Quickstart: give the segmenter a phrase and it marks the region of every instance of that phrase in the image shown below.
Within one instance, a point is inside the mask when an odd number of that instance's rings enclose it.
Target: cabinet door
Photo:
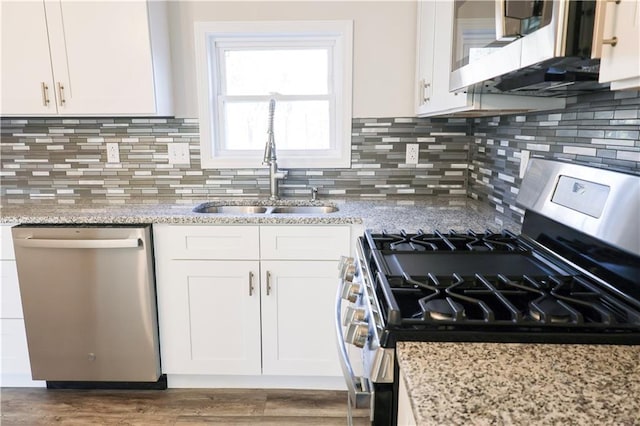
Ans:
[[[0,5],[1,23],[1,62],[0,77],[1,81],[0,114],[20,114],[29,115],[56,114],[56,100],[54,96],[54,84],[49,53],[49,43],[48,39],[45,12],[42,2],[2,1]]]
[[[397,424],[407,426],[415,426],[417,423],[412,409],[410,397],[408,391],[402,371],[400,371],[399,378],[398,403],[398,413]]]
[[[156,112],[149,23],[146,0],[139,0],[122,2],[106,1],[94,2],[62,0],[46,0],[46,9],[56,93],[58,97],[59,114],[85,115],[90,114],[152,114]]]
[[[610,1],[605,4],[605,11],[603,35],[603,39],[610,39],[616,36],[617,42],[615,46],[604,44],[602,48],[599,82],[612,82],[611,89],[626,89],[640,87],[640,3],[636,0],[622,0],[619,4]]]
[[[181,260],[168,262],[159,268],[157,282],[161,353],[163,374],[214,374],[257,375],[261,374],[260,345],[260,318],[259,265],[258,261],[226,261]]]
[[[435,2],[429,1],[418,1],[418,8],[417,37],[416,44],[417,48],[416,57],[417,94],[416,103],[416,114],[421,114],[429,110],[429,104],[431,100],[431,94],[433,78],[434,58],[433,47],[435,44]]]
[[[418,53],[418,61],[421,65],[423,80],[417,84],[422,85],[421,100],[417,113],[421,115],[432,115],[436,113],[444,113],[465,110],[472,107],[471,96],[464,93],[457,94],[449,92],[449,82],[451,70],[451,59],[453,16],[453,2],[443,2],[421,1],[419,4],[418,39],[417,43],[420,49]]]
[[[338,282],[336,275],[337,261],[262,261],[261,265],[262,273],[262,330],[263,374],[268,375],[329,376],[341,376],[334,325],[334,310],[335,298]]]

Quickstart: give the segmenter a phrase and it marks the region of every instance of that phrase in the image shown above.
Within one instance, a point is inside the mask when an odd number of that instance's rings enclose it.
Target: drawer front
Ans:
[[[31,374],[24,320],[20,319],[0,319],[0,333],[2,340],[1,361],[3,374]]]
[[[248,259],[257,260],[259,256],[259,228],[255,226],[217,226],[195,225],[191,226],[185,225],[154,225],[154,237],[157,257],[164,260],[195,259]]]
[[[16,262],[13,260],[0,260],[0,292],[1,296],[0,305],[0,318],[23,318],[17,272]]]
[[[2,224],[0,227],[0,259],[7,260],[14,260],[15,256],[12,239],[11,230],[12,225]]]
[[[298,259],[307,260],[338,260],[340,256],[350,252],[350,226],[261,226],[260,231],[260,237],[261,259],[271,259],[292,260]]]

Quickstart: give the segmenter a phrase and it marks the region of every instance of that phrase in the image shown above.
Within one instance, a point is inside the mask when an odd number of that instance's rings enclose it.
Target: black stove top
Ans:
[[[379,307],[381,327],[381,346],[392,345],[398,340],[541,341],[547,342],[640,343],[640,309],[603,287],[597,282],[536,248],[531,242],[508,231],[494,232],[441,232],[436,230],[430,233],[420,232],[374,233],[367,231],[360,241],[375,288],[369,290]]]

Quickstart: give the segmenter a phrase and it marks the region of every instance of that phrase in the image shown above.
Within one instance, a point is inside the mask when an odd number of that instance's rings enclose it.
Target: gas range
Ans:
[[[593,279],[537,248],[530,242],[507,231],[457,232],[378,233],[367,230],[358,242],[359,252],[358,263],[368,263],[364,271],[372,271],[362,291],[373,300],[370,318],[380,347],[393,347],[398,340],[575,343],[640,344],[640,307],[602,288]]]
[[[505,230],[463,231],[420,230],[416,232],[367,230],[357,240],[355,257],[343,257],[340,268],[341,285],[337,297],[337,331],[343,360],[343,370],[349,389],[350,404],[357,407],[370,406],[372,424],[394,424],[396,414],[398,375],[394,349],[398,341],[512,342],[567,344],[601,344],[640,345],[640,221],[636,218],[640,207],[640,176],[545,160],[532,159],[518,195],[518,203],[526,210],[520,235]],[[353,363],[362,370],[361,375],[354,374]]]

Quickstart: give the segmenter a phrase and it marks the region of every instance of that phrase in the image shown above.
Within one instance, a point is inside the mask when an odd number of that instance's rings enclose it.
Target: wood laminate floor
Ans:
[[[2,426],[18,425],[23,426],[52,425],[179,425],[184,426],[207,425],[324,425],[347,425],[346,392],[335,391],[222,389],[170,389],[163,391],[75,390],[49,390],[41,388],[1,388],[0,393],[1,402],[0,422]],[[367,410],[358,410],[354,417],[354,425],[368,425]]]

